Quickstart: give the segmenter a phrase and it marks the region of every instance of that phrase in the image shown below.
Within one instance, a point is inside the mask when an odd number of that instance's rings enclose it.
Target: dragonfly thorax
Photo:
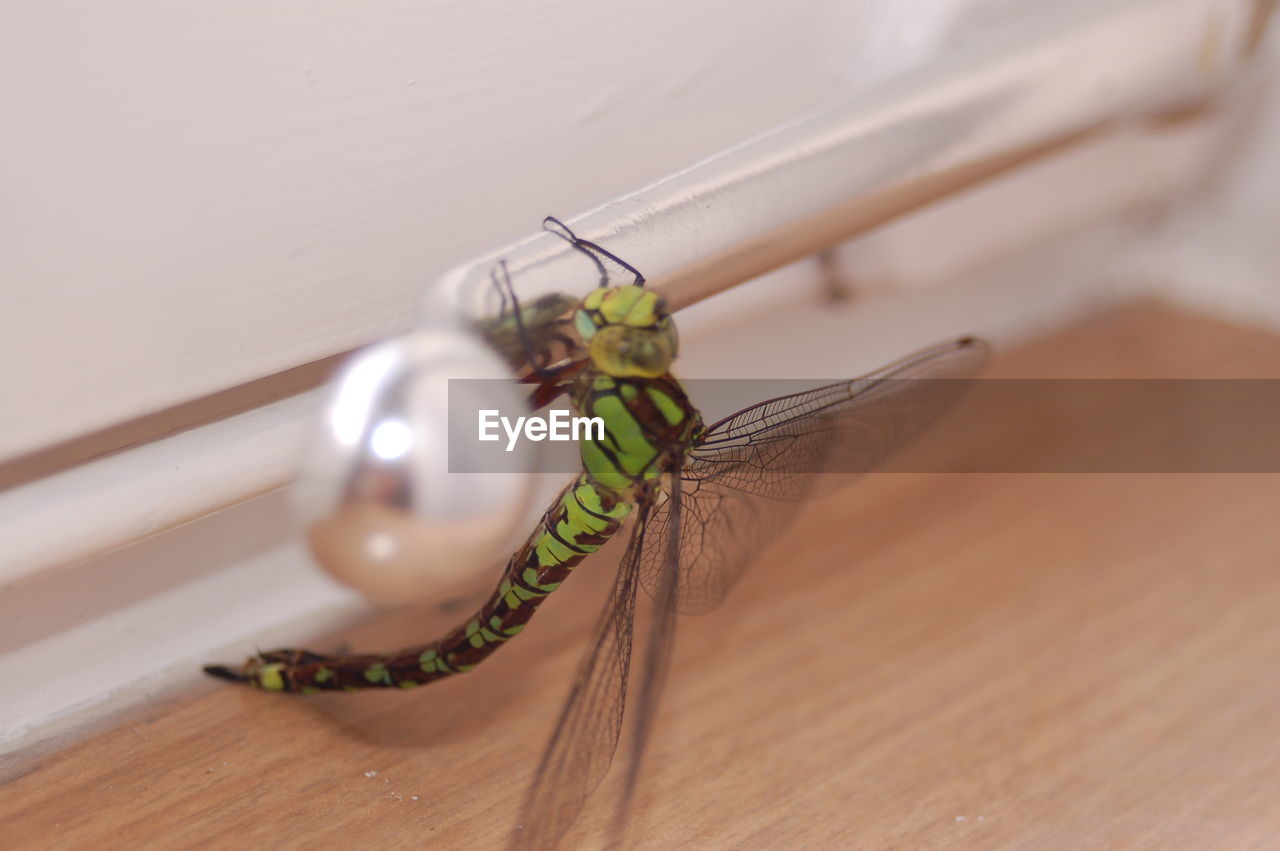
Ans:
[[[586,344],[593,365],[598,372],[617,377],[659,377],[667,372],[678,351],[678,339],[674,324],[660,296],[639,286],[600,287],[588,294],[575,314],[575,327]]]
[[[618,494],[631,493],[636,486],[655,481],[683,458],[692,442],[702,431],[702,421],[677,379],[667,374],[656,378],[615,377],[606,375],[582,376],[572,391],[574,408],[586,417],[598,417],[604,422],[603,435],[582,440],[579,445],[584,470],[593,484]]]

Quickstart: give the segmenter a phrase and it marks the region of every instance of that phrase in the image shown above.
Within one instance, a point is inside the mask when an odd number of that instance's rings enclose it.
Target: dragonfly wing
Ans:
[[[661,529],[650,527],[638,555],[645,553],[644,543],[653,541],[653,550],[661,554],[661,563],[653,595],[655,601],[653,621],[642,663],[641,675],[632,709],[634,733],[623,801],[618,811],[616,830],[620,830],[637,783],[641,764],[664,688],[674,645],[677,607],[680,591],[680,565],[682,482],[677,471],[671,475],[667,500],[665,504],[666,519]]]
[[[641,556],[640,579],[646,591],[656,599],[662,596],[664,583],[675,586],[675,611],[686,614],[705,613],[719,605],[730,588],[764,544],[779,535],[799,504],[760,499],[749,493],[705,481],[682,481],[684,490],[678,521],[673,518],[672,502],[668,499],[654,509],[650,523],[654,531]],[[658,545],[671,525],[677,521],[681,528],[679,557],[675,560],[679,577],[674,584],[664,578],[664,572],[670,569],[665,547]]]
[[[966,382],[948,380],[974,376],[985,359],[987,347],[979,341],[967,338],[920,351],[869,375],[762,402],[715,423],[691,450],[683,468],[683,498],[680,505],[678,611],[695,614],[715,608],[763,549],[787,526],[802,500],[814,495],[822,472],[859,473],[870,471],[928,429],[960,397]],[[673,521],[671,499],[657,505],[649,522],[653,532],[641,556],[640,582],[655,597],[661,592],[665,559],[657,544]]]
[[[523,804],[521,822],[512,844],[515,848],[543,848],[553,846],[573,823],[588,796],[606,774],[619,740],[628,684],[639,560],[647,530],[648,505],[640,506],[628,550],[624,555],[607,604],[594,630],[589,645]]]

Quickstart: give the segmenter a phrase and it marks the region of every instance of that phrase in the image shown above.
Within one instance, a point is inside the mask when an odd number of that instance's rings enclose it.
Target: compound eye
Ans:
[[[669,315],[664,315],[658,327],[658,334],[664,338],[670,351],[670,356],[673,361],[678,354],[679,348],[679,339],[677,329],[673,320]]]
[[[640,374],[650,377],[655,377],[664,373],[669,367],[671,360],[670,354],[662,344],[661,338],[650,332],[645,332],[643,338],[636,340],[634,345],[629,345],[625,354],[630,360],[635,370]]]
[[[586,311],[580,309],[575,312],[574,319],[574,323],[575,329],[584,342],[589,342],[597,332],[597,326],[595,322]]]
[[[629,328],[622,326],[608,326],[599,330],[590,343],[590,354],[597,367],[608,374],[621,377],[658,377],[668,370],[674,357],[674,341],[671,335],[654,330]]]

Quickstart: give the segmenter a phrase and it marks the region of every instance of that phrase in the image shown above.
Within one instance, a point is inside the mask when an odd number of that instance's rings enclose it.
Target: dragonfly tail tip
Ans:
[[[221,665],[207,665],[202,667],[205,673],[214,677],[227,680],[234,682],[245,682],[247,679],[243,674]]]

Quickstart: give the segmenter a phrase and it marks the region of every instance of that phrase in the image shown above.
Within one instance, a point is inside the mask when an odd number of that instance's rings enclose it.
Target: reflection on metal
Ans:
[[[500,378],[509,374],[506,364],[470,333],[442,331],[431,335],[411,335],[373,346],[354,359],[338,379],[295,490],[296,502],[308,529],[308,541],[318,561],[336,578],[383,602],[398,602],[451,592],[466,580],[473,565],[490,563],[514,535],[528,496],[521,475],[451,475],[445,416],[452,392],[483,386],[492,404],[505,410],[518,410],[525,402],[513,383],[489,381],[450,386],[449,378]],[[533,469],[532,456],[512,453],[510,470],[527,473]],[[454,398],[454,404],[465,408],[468,400]]]
[[[797,120],[566,221],[576,232],[634,263],[675,310],[772,269],[831,247],[882,223],[1114,124],[1156,117],[1200,103],[1228,80],[1260,37],[1272,0],[1079,0],[1040,5],[989,34],[823,113]],[[336,399],[302,491],[318,558],[347,582],[385,598],[415,594],[442,564],[461,574],[492,566],[522,518],[523,488],[508,480],[502,487],[470,484],[430,463],[400,463],[386,482],[387,461],[378,458],[370,430],[394,414],[413,428],[413,456],[448,429],[445,407],[414,403],[418,369],[436,377],[467,363],[502,369],[502,362],[483,351],[476,329],[491,329],[504,303],[491,276],[499,259],[505,261],[521,305],[534,307],[585,294],[599,279],[590,261],[554,233],[540,232],[452,269],[425,294],[419,332],[396,344],[398,380],[376,382],[373,395],[350,386]],[[347,376],[357,374],[388,351],[377,347],[352,366]],[[360,422],[360,437],[350,444],[342,423]],[[377,576],[384,567],[397,577],[386,584]]]

